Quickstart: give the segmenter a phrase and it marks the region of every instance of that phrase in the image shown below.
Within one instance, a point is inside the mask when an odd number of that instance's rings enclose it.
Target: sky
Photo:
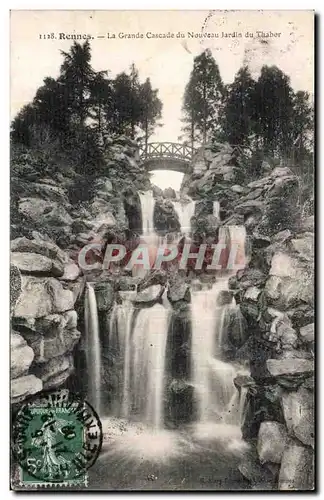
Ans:
[[[219,66],[221,75],[225,83],[233,81],[234,75],[243,64],[248,64],[253,76],[257,77],[263,64],[276,65],[291,77],[291,86],[296,90],[306,90],[313,94],[313,78],[314,70],[313,11],[71,11],[40,11],[11,11],[11,100],[11,119],[15,116],[22,106],[30,102],[46,76],[57,77],[62,59],[61,50],[68,51],[74,40],[61,39],[75,33],[89,34],[92,51],[92,64],[95,70],[109,70],[111,76],[128,69],[133,61],[138,69],[141,82],[150,77],[153,88],[159,88],[159,96],[163,103],[162,119],[163,127],[157,128],[155,135],[149,140],[178,142],[181,131],[181,109],[183,93],[192,69],[194,57],[207,48],[211,50]],[[160,172],[156,171],[152,180],[163,188],[171,185],[177,189],[183,175],[175,172]],[[280,33],[277,37],[257,37],[257,31]],[[144,38],[130,39],[119,36],[141,33]],[[173,33],[174,38],[156,38],[152,35]],[[198,38],[199,34],[214,34],[213,38]],[[44,35],[54,33],[54,39],[44,39]]]

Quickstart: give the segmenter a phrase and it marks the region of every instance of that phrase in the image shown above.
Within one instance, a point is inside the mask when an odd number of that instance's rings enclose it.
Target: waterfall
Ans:
[[[185,203],[177,201],[178,202],[173,202],[174,208],[179,218],[181,229],[181,233],[186,236],[189,236],[191,229],[191,218],[195,212],[195,206],[196,202],[192,200],[188,201],[190,202]]]
[[[153,218],[154,212],[155,200],[153,196],[153,191],[147,191],[145,192],[139,192],[140,202],[141,202],[142,222],[142,233],[144,237],[150,237],[155,234],[154,227],[154,216]]]
[[[109,329],[109,349],[114,359],[120,357],[123,362],[123,367],[121,381],[117,389],[113,404],[113,413],[119,416],[128,417],[130,412],[130,357],[131,335],[132,322],[134,311],[134,307],[130,298],[136,294],[136,292],[119,292],[124,296],[121,304],[115,303],[111,315]]]
[[[100,415],[101,409],[101,355],[99,331],[99,327],[96,298],[94,288],[88,282],[85,297],[85,309],[84,313],[85,325],[86,349],[88,376],[88,392],[87,399]]]
[[[214,201],[213,204],[213,213],[214,217],[217,217],[215,218],[219,219],[220,205],[218,201]]]
[[[165,357],[169,318],[169,309],[157,303],[153,307],[140,309],[134,323],[133,319],[135,309],[128,297],[123,299],[122,304],[115,304],[110,322],[109,344],[112,352],[118,351],[119,355],[122,360],[121,381],[113,408],[115,415],[130,419],[134,417],[157,429],[163,427],[163,402]]]
[[[192,292],[191,314],[192,318],[192,348],[193,380],[198,410],[198,422],[205,423],[212,421],[216,421],[226,424],[240,425],[241,404],[237,390],[233,381],[238,372],[238,368],[233,364],[222,359],[222,347],[226,339],[227,334],[225,320],[230,309],[236,306],[228,291],[228,278],[222,278],[215,283],[211,289]]]
[[[246,254],[245,250],[246,242],[246,230],[244,226],[228,226],[229,232],[231,245],[236,245],[237,249],[234,263],[236,267],[235,266],[236,271],[239,269],[244,268],[246,264]]]
[[[133,410],[145,422],[157,429],[162,427],[163,423],[163,404],[164,382],[165,358],[167,337],[169,320],[169,310],[160,304],[156,304],[151,308],[145,308],[140,311],[137,317],[134,328],[131,344],[132,355],[131,358],[131,381]]]

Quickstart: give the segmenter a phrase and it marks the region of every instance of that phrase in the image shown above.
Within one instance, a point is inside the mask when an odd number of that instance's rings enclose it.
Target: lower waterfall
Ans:
[[[134,308],[133,303],[128,299],[124,299],[122,303],[114,306],[110,324],[110,336],[109,343],[113,352],[119,352],[123,361],[120,392],[117,407],[115,402],[113,411],[115,415],[144,422],[152,427],[157,429],[163,427],[163,404],[165,357],[169,318],[169,309],[160,304],[156,304],[152,307],[141,309],[133,322]]]
[[[222,347],[226,333],[224,322],[229,309],[233,307],[232,297],[227,293],[227,279],[221,278],[209,289],[192,292],[191,312],[192,316],[192,349],[193,381],[198,409],[198,422],[206,422],[211,421],[239,425],[239,402],[235,397],[238,392],[233,383],[237,370],[232,364],[222,359]]]
[[[97,305],[95,292],[93,287],[88,282],[85,297],[85,307],[84,311],[85,317],[86,359],[87,357],[88,375],[88,394],[87,399],[100,415],[101,409],[101,354]]]

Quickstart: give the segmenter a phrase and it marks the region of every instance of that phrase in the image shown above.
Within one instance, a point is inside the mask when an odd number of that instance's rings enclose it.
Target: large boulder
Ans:
[[[18,403],[22,401],[27,397],[31,395],[35,394],[41,391],[43,387],[42,381],[34,375],[32,374],[24,376],[11,380],[11,403],[13,404]]]
[[[287,439],[287,432],[285,427],[283,424],[273,421],[265,421],[267,422],[262,422],[260,428],[258,436],[257,449],[259,457],[261,463],[269,462],[274,463],[280,463],[282,458],[283,453],[286,445]]]
[[[74,304],[73,299],[73,293],[69,290],[65,290],[60,282],[54,278],[42,278],[27,276],[22,276],[22,292],[16,305],[14,312],[14,317],[31,317],[36,318],[55,313],[59,313],[73,309]]]
[[[53,358],[72,351],[74,347],[80,339],[81,333],[76,329],[77,315],[75,311],[69,311],[60,316],[60,323],[53,323],[53,327],[52,331],[46,331],[44,335],[40,335],[38,332],[26,331],[22,334],[32,348],[35,354],[34,363],[43,363],[47,362]],[[56,317],[60,315],[52,315]]]
[[[311,375],[314,371],[314,365],[313,361],[306,359],[268,359],[266,362],[268,370],[272,377],[277,377],[283,375],[303,375],[306,377]]]
[[[13,332],[11,333],[10,354],[11,365],[10,370],[10,376],[12,380],[25,374],[26,374],[34,358],[34,353],[32,348],[27,345],[27,343],[22,336],[17,333]]]
[[[311,450],[295,443],[291,443],[286,448],[283,454],[280,471],[278,485],[278,490],[312,490],[314,487],[314,454]]]
[[[63,265],[60,261],[51,259],[43,255],[35,253],[23,252],[11,252],[11,264],[17,266],[19,270],[23,273],[32,274],[38,274],[59,277],[63,275],[64,269]]]
[[[35,239],[31,240],[25,237],[21,237],[11,241],[11,252],[23,252],[34,253],[42,255],[47,257],[53,260],[58,260],[63,264],[68,262],[68,258],[67,254],[58,247],[55,243],[40,239]]]
[[[314,323],[312,323],[300,328],[299,332],[301,337],[302,341],[308,343],[314,342],[315,338],[315,332]]]
[[[278,251],[273,256],[271,262],[270,276],[266,284],[265,289],[266,296],[269,304],[280,309],[287,309],[295,307],[303,302],[313,304],[314,302],[314,273],[312,265],[303,263],[301,260],[283,251]]]
[[[314,396],[312,392],[302,387],[301,387],[296,391],[282,394],[282,405],[285,419],[289,435],[296,438],[305,445],[314,447],[314,426],[315,422],[314,407]]]
[[[74,369],[73,357],[69,354],[50,359],[47,363],[37,364],[33,369],[34,374],[43,381],[43,389],[50,389],[55,388],[63,384],[72,373],[73,373]]]

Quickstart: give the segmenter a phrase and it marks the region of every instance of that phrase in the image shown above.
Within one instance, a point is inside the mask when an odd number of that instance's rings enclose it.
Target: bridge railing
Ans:
[[[179,159],[185,161],[191,161],[194,151],[190,146],[185,145],[177,143],[166,142],[160,143],[156,142],[147,144],[147,147],[143,146],[139,149],[141,159],[160,158],[174,158]]]

